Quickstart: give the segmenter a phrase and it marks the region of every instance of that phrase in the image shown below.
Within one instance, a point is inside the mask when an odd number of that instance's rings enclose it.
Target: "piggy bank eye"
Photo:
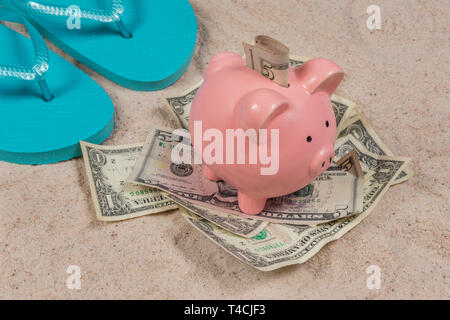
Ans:
[[[309,144],[312,140],[311,136],[308,136],[306,139]]]
[[[325,123],[325,126],[328,127],[329,127],[329,123],[328,119]]]

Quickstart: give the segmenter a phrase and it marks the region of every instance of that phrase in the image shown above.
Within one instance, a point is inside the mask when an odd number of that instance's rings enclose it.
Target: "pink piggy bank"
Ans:
[[[289,86],[285,88],[247,67],[243,58],[233,53],[223,52],[213,56],[204,76],[204,82],[198,91],[192,105],[190,113],[189,127],[195,153],[203,159],[203,175],[210,180],[223,180],[235,187],[238,192],[238,201],[240,209],[246,214],[258,214],[264,207],[267,199],[292,193],[306,186],[329,167],[334,157],[334,145],[336,134],[336,121],[329,99],[343,78],[343,70],[332,61],[320,58],[311,59],[296,69],[289,67]],[[216,143],[214,152],[211,146],[212,136],[216,139],[221,138],[229,138],[236,142],[229,147],[229,141]],[[237,136],[238,128],[241,132],[256,132],[256,141],[250,133],[245,136],[244,144],[239,143]],[[204,152],[209,152],[215,157],[215,161],[207,160]],[[259,154],[259,160],[251,159],[254,154]],[[271,158],[270,169],[268,158],[269,152]],[[267,129],[266,133],[260,129]]]

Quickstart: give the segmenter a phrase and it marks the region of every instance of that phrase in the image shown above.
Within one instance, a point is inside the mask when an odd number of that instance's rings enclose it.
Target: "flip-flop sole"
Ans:
[[[101,143],[109,136],[113,128],[114,107],[109,97],[103,89],[86,74],[53,52],[49,51],[50,67],[45,77],[47,83],[54,96],[53,100],[45,102],[42,98],[40,90],[36,81],[26,81],[9,77],[0,77],[0,160],[10,162],[22,164],[42,164],[53,163],[69,159],[81,155],[79,141],[84,140],[96,143]],[[0,43],[5,44],[0,47],[0,62],[11,65],[33,65],[34,52],[30,39],[0,24]]]
[[[122,20],[127,30],[133,34],[132,38],[126,39],[122,37],[114,23],[101,23],[84,19],[80,20],[80,29],[69,30],[66,25],[66,18],[28,12],[24,12],[36,28],[46,37],[73,57],[109,79],[121,85],[135,90],[146,91],[160,90],[170,85],[177,80],[189,65],[193,55],[197,36],[197,21],[193,10],[188,0],[159,0],[145,1],[125,0]],[[107,1],[91,0],[60,0],[46,2],[68,7],[74,3],[79,3],[81,8],[101,8],[101,5],[109,5]]]

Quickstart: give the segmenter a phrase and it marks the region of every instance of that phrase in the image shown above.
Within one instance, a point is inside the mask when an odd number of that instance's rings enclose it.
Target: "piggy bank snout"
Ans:
[[[334,151],[332,145],[326,145],[319,149],[319,150],[314,156],[311,162],[310,167],[309,169],[312,176],[316,176],[325,171],[330,165],[334,158]]]

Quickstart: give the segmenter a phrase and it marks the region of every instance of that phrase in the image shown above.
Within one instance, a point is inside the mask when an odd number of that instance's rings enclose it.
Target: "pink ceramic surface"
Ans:
[[[192,141],[195,141],[194,121],[202,121],[203,132],[210,128],[218,129],[226,137],[226,129],[257,129],[264,128],[268,130],[268,151],[271,146],[270,129],[279,129],[279,168],[277,173],[272,175],[261,175],[260,168],[268,165],[248,164],[248,153],[253,149],[262,146],[246,142],[247,164],[218,164],[204,165],[204,176],[211,180],[222,179],[235,187],[238,191],[239,208],[247,214],[257,214],[263,209],[267,199],[288,194],[298,190],[307,185],[328,168],[334,158],[334,145],[336,134],[336,121],[330,101],[330,97],[343,78],[343,70],[330,60],[319,58],[310,60],[297,69],[289,68],[289,88],[284,88],[247,67],[243,58],[233,53],[224,52],[214,55],[204,75],[204,82],[198,91],[192,105],[189,123]],[[211,142],[203,142],[204,149]],[[235,143],[235,154],[238,145]],[[195,146],[198,153],[199,147]]]

